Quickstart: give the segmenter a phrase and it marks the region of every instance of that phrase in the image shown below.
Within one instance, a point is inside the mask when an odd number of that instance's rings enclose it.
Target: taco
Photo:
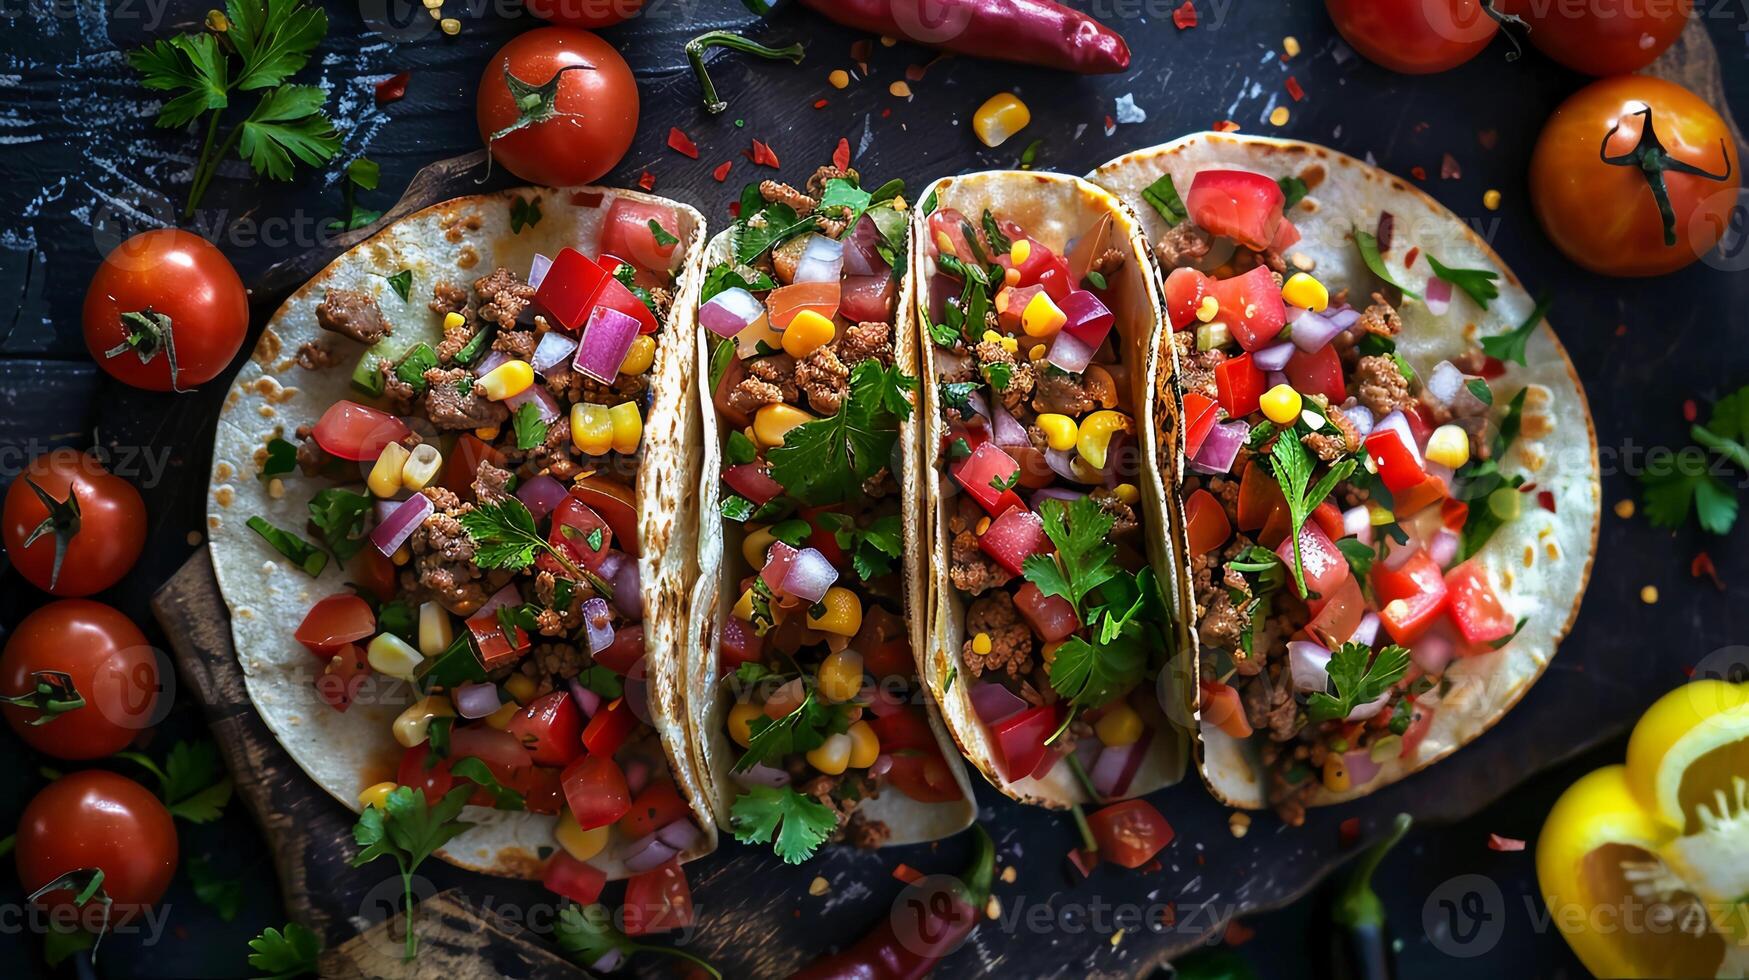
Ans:
[[[932,552],[931,602],[920,668],[962,751],[998,789],[1021,801],[1054,807],[1140,795],[1179,779],[1185,760],[1182,735],[1163,709],[1175,651],[1188,649],[1187,626],[1173,611],[1181,605],[1153,415],[1166,407],[1156,397],[1160,316],[1151,269],[1135,218],[1116,197],[1076,177],[1013,171],[945,178],[932,184],[912,221],[916,313],[923,321],[924,422],[917,475]]]
[[[907,266],[907,219],[900,181],[864,190],[855,171],[822,166],[802,190],[768,181],[744,190],[736,227],[715,237],[707,253],[697,347],[705,428],[698,582],[692,600],[688,678],[699,749],[719,822],[745,842],[770,843],[784,861],[799,863],[830,838],[867,848],[937,839],[966,827],[976,815],[971,788],[915,671],[925,586],[917,502],[902,479],[915,448],[916,341],[902,297]]]
[[[1182,406],[1176,445],[1186,470],[1177,490],[1186,518],[1186,552],[1196,612],[1200,766],[1211,791],[1233,806],[1274,807],[1290,825],[1303,821],[1304,808],[1363,796],[1445,757],[1495,724],[1542,673],[1577,613],[1594,557],[1600,507],[1597,449],[1585,394],[1544,313],[1491,248],[1461,220],[1401,179],[1320,146],[1222,134],[1199,134],[1113,160],[1091,175],[1141,212],[1159,265]]]
[[[589,892],[591,882],[665,867],[713,850],[717,830],[685,734],[677,661],[695,530],[683,504],[697,480],[690,338],[705,234],[703,217],[687,206],[631,191],[520,189],[450,200],[404,217],[336,259],[277,310],[227,398],[216,436],[209,513],[210,549],[252,702],[295,761],[327,792],[356,811],[397,785],[419,787],[433,803],[453,786],[473,783],[466,830],[437,852],[447,861],[482,872],[545,879],[566,894]]]

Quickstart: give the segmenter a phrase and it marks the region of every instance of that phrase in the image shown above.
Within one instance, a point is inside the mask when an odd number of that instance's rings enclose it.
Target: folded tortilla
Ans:
[[[1109,280],[1120,358],[1130,365],[1130,405],[1137,419],[1155,419],[1155,426],[1139,425],[1142,511],[1148,559],[1158,578],[1171,619],[1164,629],[1169,645],[1168,672],[1181,658],[1170,653],[1191,649],[1184,609],[1188,608],[1188,578],[1168,537],[1182,534],[1182,517],[1163,505],[1174,459],[1159,434],[1177,431],[1177,399],[1158,397],[1158,385],[1168,382],[1157,344],[1164,319],[1155,286],[1156,277],[1137,220],[1125,204],[1106,191],[1077,177],[1042,172],[990,171],[936,180],[921,197],[974,218],[988,209],[996,218],[1014,221],[1036,240],[1063,255],[1072,241],[1108,223],[1108,245],[1125,251],[1126,262]],[[930,552],[930,598],[925,642],[916,647],[921,672],[963,754],[1002,792],[1021,802],[1062,809],[1090,800],[1067,766],[1056,765],[1045,777],[1008,781],[1001,773],[993,740],[971,704],[972,674],[963,668],[966,603],[948,577],[950,495],[958,491],[937,457],[945,429],[941,414],[936,345],[923,338],[921,440],[905,483],[918,489]],[[1140,796],[1181,779],[1186,761],[1183,733],[1191,715],[1185,712],[1143,714],[1156,733],[1127,795]],[[936,265],[925,248],[916,248],[911,260],[913,287],[907,294],[913,311],[926,302]],[[912,216],[912,240],[926,241],[928,213],[919,207]],[[1161,686],[1175,690],[1176,682],[1169,677]]]
[[[350,372],[362,348],[341,340],[342,363],[312,372],[294,363],[298,348],[325,335],[313,312],[330,288],[370,293],[396,331],[427,331],[438,339],[442,317],[426,308],[433,284],[443,278],[464,284],[500,265],[524,275],[536,253],[551,257],[567,246],[596,256],[607,210],[617,197],[672,207],[682,225],[676,261],[675,300],[655,356],[637,485],[651,723],[664,747],[676,785],[687,795],[703,834],[682,861],[715,850],[716,826],[689,743],[678,691],[685,596],[692,578],[696,512],[684,505],[697,484],[698,421],[693,411],[691,339],[704,250],[705,218],[686,204],[631,191],[583,186],[561,190],[522,188],[449,200],[406,216],[336,258],[276,310],[226,398],[216,433],[207,522],[213,566],[231,613],[233,639],[251,699],[270,729],[301,768],[323,789],[356,812],[360,789],[394,777],[401,752],[390,725],[415,694],[409,684],[376,675],[347,712],[336,711],[317,697],[313,683],[321,663],[293,639],[293,630],[316,600],[346,590],[345,566],[333,561],[314,579],[272,550],[245,522],[253,514],[302,533],[311,497],[333,481],[294,473],[270,482],[259,478],[268,442],[315,423],[335,400],[360,397],[350,387]],[[475,825],[436,853],[445,860],[469,870],[516,877],[539,877],[552,846],[556,817],[469,806],[463,818]],[[512,204],[538,204],[539,220],[512,231]],[[591,863],[618,879],[627,873],[611,847]],[[413,278],[404,300],[387,278],[406,269]]]
[[[714,335],[696,325],[697,397],[704,420],[702,478],[698,486],[698,578],[692,592],[685,667],[688,713],[695,727],[694,743],[711,790],[709,798],[721,825],[730,825],[730,807],[742,788],[731,773],[739,751],[727,735],[727,713],[734,699],[728,681],[719,681],[719,623],[739,598],[738,576],[725,573],[725,555],[740,555],[745,525],[720,518],[722,445],[731,426],[719,416],[708,382]],[[968,827],[977,814],[972,788],[961,766],[953,765],[954,753],[934,700],[924,706],[949,768],[962,791],[961,800],[926,804],[895,789],[863,801],[857,811],[867,819],[885,824],[891,832],[887,844],[898,845],[941,839]],[[922,643],[922,612],[928,587],[924,571],[925,554],[919,531],[922,511],[914,493],[903,498],[905,618],[910,625],[913,651]],[[898,294],[893,338],[894,364],[907,374],[917,376],[917,338],[910,319],[909,275]],[[734,231],[719,232],[705,252],[704,269],[734,260]],[[907,474],[915,459],[917,412],[901,425],[899,444],[903,449]]]
[[[1601,505],[1594,423],[1574,367],[1551,327],[1545,321],[1529,339],[1525,366],[1510,363],[1492,386],[1509,393],[1529,386],[1520,437],[1501,464],[1504,472],[1520,474],[1554,499],[1551,509],[1527,504],[1522,516],[1502,527],[1476,556],[1509,613],[1529,620],[1514,640],[1498,651],[1454,660],[1447,672],[1453,689],[1441,700],[1425,739],[1411,758],[1389,758],[1370,782],[1337,794],[1317,785],[1309,803],[1320,806],[1366,795],[1439,761],[1487,730],[1508,711],[1540,676],[1576,617],[1595,555]],[[1228,134],[1199,133],[1111,160],[1088,176],[1120,196],[1137,211],[1150,238],[1164,234],[1168,225],[1143,198],[1143,190],[1167,172],[1184,189],[1200,169],[1233,168],[1304,180],[1309,192],[1288,214],[1302,235],[1287,257],[1310,259],[1315,276],[1333,293],[1351,287],[1364,296],[1376,284],[1352,238],[1352,229],[1373,230],[1384,212],[1393,215],[1396,245],[1384,259],[1397,282],[1420,282],[1426,265],[1409,273],[1401,262],[1414,247],[1437,255],[1449,268],[1494,269],[1500,294],[1484,312],[1458,292],[1445,316],[1433,316],[1421,302],[1404,302],[1398,350],[1419,372],[1475,346],[1478,337],[1501,333],[1522,323],[1536,305],[1519,280],[1471,225],[1410,184],[1378,168],[1321,146],[1293,141]],[[1230,805],[1259,809],[1266,805],[1264,780],[1254,747],[1202,724],[1196,748],[1202,774],[1212,793]],[[1174,433],[1174,455],[1182,462],[1183,440]],[[1186,669],[1194,679],[1199,663],[1193,652]]]

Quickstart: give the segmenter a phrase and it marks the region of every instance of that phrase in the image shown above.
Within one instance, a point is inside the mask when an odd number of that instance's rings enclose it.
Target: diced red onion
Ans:
[[[623,686],[623,694],[626,704],[637,718],[646,725],[651,724],[652,720],[649,701],[647,669],[641,658],[624,679]]]
[[[1433,630],[1426,633],[1411,645],[1410,652],[1412,662],[1425,673],[1431,675],[1439,675],[1443,673],[1455,654],[1455,646],[1451,638],[1439,630]]]
[[[528,509],[537,522],[551,513],[568,495],[566,488],[558,480],[547,474],[539,474],[524,481],[518,486],[515,495]]]
[[[574,354],[578,341],[560,330],[550,330],[542,335],[532,355],[531,365],[538,372],[544,373],[563,363]]]
[[[733,287],[721,291],[699,307],[698,319],[702,325],[720,337],[731,338],[767,315],[765,306],[747,290],[739,287]]]
[[[689,818],[682,817],[671,822],[656,831],[656,836],[664,843],[678,851],[683,852],[695,844],[701,834],[698,828]]]
[[[602,699],[600,695],[584,686],[580,681],[573,677],[566,682],[573,701],[586,718],[592,718],[600,706]]]
[[[630,795],[634,797],[641,793],[643,789],[647,787],[651,776],[651,767],[649,763],[641,759],[633,759],[626,762],[623,767],[623,773],[625,777]]]
[[[1372,781],[1381,770],[1381,764],[1372,759],[1370,748],[1362,748],[1349,751],[1343,755],[1345,766],[1348,773],[1351,787],[1361,787]]]
[[[893,763],[893,757],[886,753],[881,753],[867,771],[870,777],[879,777],[891,770]]]
[[[550,423],[558,419],[562,413],[557,401],[544,385],[536,383],[520,392],[504,399],[503,403],[513,416],[524,404],[532,402],[537,406],[539,421]]]
[[[612,603],[617,610],[630,620],[641,621],[643,617],[643,608],[641,594],[641,572],[638,562],[622,552],[610,551],[605,557],[597,572],[612,585],[613,593]]]
[[[799,554],[799,550],[785,542],[779,540],[773,542],[767,549],[765,565],[761,568],[760,573],[765,585],[775,593],[781,594],[783,583],[795,558]]]
[[[837,282],[840,278],[844,261],[844,248],[842,242],[814,233],[809,239],[798,262],[791,283],[816,282]]]
[[[374,502],[374,524],[379,525],[385,521],[401,504],[405,502],[405,498],[387,500],[379,499]]]
[[[1328,665],[1331,658],[1331,652],[1321,645],[1310,641],[1290,641],[1287,645],[1290,661],[1290,670],[1295,690],[1307,692],[1323,692],[1328,690]]]
[[[386,556],[392,556],[431,513],[435,510],[431,499],[420,492],[402,503],[370,532],[370,540],[380,553]]]
[[[857,276],[883,275],[890,272],[890,267],[880,256],[878,246],[880,239],[879,230],[872,217],[865,212],[849,234],[843,238],[843,270],[846,275]]]
[[[973,390],[967,393],[967,402],[975,415],[987,419],[991,418],[991,411],[989,403],[981,390]]]
[[[800,549],[786,573],[781,591],[784,595],[802,599],[810,603],[816,603],[822,600],[829,588],[839,578],[839,572],[821,552],[813,547]]]
[[[1345,720],[1354,721],[1361,721],[1368,720],[1378,715],[1392,696],[1392,690],[1387,690],[1372,701],[1355,706],[1347,715]]]
[[[1136,741],[1126,746],[1106,746],[1102,748],[1090,772],[1094,790],[1105,799],[1119,798],[1127,794],[1151,744],[1155,730],[1151,727],[1145,727]]]
[[[655,869],[676,856],[678,850],[662,842],[654,832],[630,844],[622,859],[626,869],[633,873],[641,873]]]
[[[1425,390],[1439,406],[1450,406],[1464,388],[1466,379],[1464,374],[1448,360],[1441,360],[1427,374],[1425,381]]]
[[[486,355],[473,369],[474,377],[483,377],[491,371],[512,359],[508,353],[498,350],[490,350]]]
[[[1050,499],[1055,499],[1061,501],[1065,504],[1069,504],[1088,495],[1083,492],[1055,487],[1046,487],[1033,492],[1028,501],[1029,507],[1035,511],[1040,510],[1044,501]]]
[[[1429,540],[1427,547],[1429,557],[1443,569],[1449,568],[1454,561],[1458,552],[1460,539],[1456,533],[1446,527],[1440,527]]]
[[[531,288],[538,289],[545,277],[552,264],[551,259],[543,254],[537,253],[532,256],[529,272],[526,279],[527,283]]]
[[[1403,445],[1411,451],[1418,465],[1424,464],[1420,448],[1404,413],[1400,410],[1394,410],[1377,422],[1373,431],[1393,431],[1397,433]]]
[[[791,781],[791,777],[785,770],[762,763],[758,763],[744,771],[731,773],[735,781],[745,786],[767,786],[775,788],[785,786]]]
[[[1271,371],[1266,373],[1266,390],[1281,385],[1289,385],[1291,388],[1291,383],[1283,371]]]
[[[491,595],[469,618],[494,615],[501,607],[521,605],[523,599],[519,587],[513,582],[506,585]]]
[[[1329,317],[1307,310],[1291,323],[1291,342],[1300,350],[1309,353],[1316,353],[1344,329]]]
[[[996,724],[1026,709],[1028,705],[1026,701],[1000,683],[982,682],[973,686],[970,694],[973,706],[980,720],[987,726]]]
[[[476,719],[488,716],[499,709],[502,705],[500,694],[495,684],[483,682],[459,685],[453,692],[453,702],[457,713],[462,717],[468,719]]]
[[[604,306],[596,306],[586,323],[573,362],[575,369],[586,376],[605,384],[612,384],[617,378],[619,369],[642,327],[636,318]]]
[[[1252,353],[1252,363],[1259,369],[1269,372],[1282,372],[1298,349],[1293,342],[1284,342],[1263,348]]]
[[[1059,305],[1066,318],[1062,331],[1071,334],[1082,343],[1096,349],[1106,340],[1115,322],[1115,316],[1098,297],[1090,291],[1077,289],[1071,292]]]
[[[1370,513],[1366,505],[1360,505],[1343,512],[1343,522],[1344,536],[1354,537],[1364,544],[1371,545],[1373,540],[1373,533]]]
[[[1003,447],[1020,446],[1030,446],[1031,442],[1026,431],[1006,408],[999,399],[993,399],[991,403],[992,421],[992,440],[995,445]]]
[[[1377,639],[1381,625],[1381,621],[1376,613],[1368,611],[1363,615],[1354,632],[1346,641],[1368,646],[1373,646]]]
[[[1360,311],[1346,305],[1338,307],[1331,307],[1323,315],[1332,321],[1341,329],[1345,330],[1353,326],[1361,316]]]
[[[1424,304],[1430,314],[1440,316],[1446,313],[1449,308],[1452,295],[1452,284],[1444,279],[1434,276],[1429,279],[1424,288],[1423,296]]]
[[[608,647],[613,642],[615,630],[612,624],[612,615],[606,600],[596,596],[585,601],[581,607],[582,621],[585,631],[588,652],[593,655]]]
[[[1064,371],[1076,374],[1084,372],[1097,349],[1098,344],[1090,344],[1075,335],[1060,330],[1053,340],[1046,357],[1047,362]]]
[[[1044,453],[1047,464],[1055,474],[1065,480],[1077,483],[1087,483],[1074,469],[1071,462],[1072,452],[1067,450],[1058,450],[1047,447]]]
[[[591,973],[599,975],[615,972],[623,964],[624,954],[619,948],[611,948],[587,966]]]
[[[1371,432],[1375,425],[1375,418],[1371,410],[1365,406],[1358,404],[1340,409],[1342,413],[1356,429],[1359,437],[1363,438]]]
[[[1212,428],[1191,464],[1191,468],[1204,473],[1228,473],[1250,434],[1251,425],[1243,420],[1235,420],[1217,424]]]

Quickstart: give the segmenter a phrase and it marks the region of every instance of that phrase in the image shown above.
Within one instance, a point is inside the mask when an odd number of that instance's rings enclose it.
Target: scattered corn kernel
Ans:
[[[1032,246],[1030,240],[1023,238],[1012,243],[1010,252],[1011,262],[1017,266],[1025,263],[1029,259]]]
[[[971,641],[973,652],[981,656],[986,656],[991,653],[993,646],[991,638],[987,632],[980,632],[975,634]]]
[[[410,562],[411,558],[411,550],[406,544],[402,544],[391,557],[391,562],[397,566],[404,566]]]
[[[382,809],[388,795],[397,788],[397,784],[391,781],[385,781],[371,785],[360,792],[357,798],[361,806]]]
[[[831,889],[830,882],[823,876],[816,876],[810,883],[808,891],[811,896],[816,897],[821,897],[829,893]]]
[[[431,694],[414,701],[392,723],[392,733],[398,744],[408,748],[424,743],[427,739],[429,723],[432,719],[442,717],[454,717],[455,711],[445,695]]]
[[[806,753],[806,760],[817,770],[827,775],[838,775],[844,772],[848,766],[852,745],[851,739],[847,734],[837,733],[828,736],[820,746]]]
[[[511,359],[496,367],[474,382],[490,401],[501,401],[526,391],[534,382],[534,371],[529,362],[518,359]]]
[[[834,702],[852,701],[861,692],[863,684],[863,659],[860,653],[849,649],[830,654],[823,660],[817,673],[817,685],[821,695]]]
[[[1624,498],[1617,503],[1614,507],[1614,511],[1617,516],[1623,519],[1629,519],[1635,514],[1635,503],[1633,499],[1629,498]]]
[[[897,98],[908,98],[912,96],[912,91],[908,83],[903,80],[897,80],[889,85],[889,93]]]
[[[751,568],[758,569],[763,568],[766,563],[771,546],[776,539],[769,526],[761,525],[749,526],[748,531],[742,542],[743,556]]]
[[[1219,300],[1212,296],[1205,296],[1195,311],[1195,316],[1201,323],[1211,323],[1220,310]]]
[[[865,769],[874,764],[880,753],[880,742],[877,734],[869,722],[859,720],[850,726],[847,733],[852,743],[849,761],[849,768]]]
[[[536,683],[529,676],[519,673],[513,673],[505,682],[506,690],[515,701],[526,704],[534,697],[538,690]]]
[[[829,83],[833,88],[842,90],[848,86],[850,79],[848,72],[842,69],[835,69],[828,74],[827,79]]]
[[[1074,419],[1066,415],[1055,413],[1044,413],[1037,416],[1036,423],[1044,432],[1049,449],[1065,452],[1075,447],[1078,434],[1078,427]]]
[[[1044,664],[1048,666],[1053,663],[1058,650],[1065,641],[1060,641],[1047,642],[1043,647],[1041,651],[1041,658]]]
[[[1283,52],[1285,57],[1289,59],[1295,57],[1300,53],[1301,47],[1300,43],[1295,36],[1288,36],[1283,39]]]
[[[1366,505],[1368,510],[1370,525],[1376,527],[1385,526],[1395,522],[1395,515],[1390,509],[1374,501],[1368,501]]]
[[[1287,303],[1309,309],[1314,312],[1323,312],[1328,306],[1329,295],[1325,286],[1315,278],[1303,272],[1295,272],[1282,287],[1282,296]]]
[[[1020,278],[1020,274],[1017,268],[1010,267],[1004,269],[1003,276],[1004,285],[1012,287],[1018,285]]]
[[[636,452],[640,444],[643,431],[643,422],[636,403],[628,401],[613,406],[608,412],[611,421],[612,449],[623,455],[629,455]]]
[[[502,706],[484,719],[485,723],[491,728],[502,731],[506,730],[511,721],[520,711],[520,706],[513,702],[503,704]]]
[[[466,319],[461,313],[452,311],[446,314],[442,325],[445,332],[448,332],[460,329],[466,325]]]
[[[744,621],[751,622],[754,616],[753,603],[753,590],[749,588],[743,592],[732,609],[732,614]]]
[[[1132,483],[1124,482],[1113,488],[1113,492],[1120,501],[1126,504],[1133,505],[1139,501],[1140,495],[1139,487]]]
[[[1303,403],[1301,395],[1290,385],[1284,383],[1276,385],[1262,395],[1260,399],[1260,407],[1267,418],[1278,425],[1291,425],[1299,419]]]
[[[653,335],[644,334],[635,338],[619,368],[621,374],[640,375],[648,371],[652,366],[656,345]]]
[[[1125,702],[1119,701],[1108,708],[1095,724],[1095,731],[1101,742],[1108,746],[1123,746],[1132,745],[1140,739],[1143,729],[1143,723],[1139,714]]]
[[[1279,127],[1284,125],[1288,122],[1290,113],[1286,106],[1278,106],[1269,114],[1269,121],[1271,125]]]
[[[403,680],[410,680],[423,659],[419,651],[394,634],[385,632],[374,637],[366,649],[366,658],[371,667],[380,673]]]
[[[986,329],[982,336],[982,340],[986,342],[1001,342],[1003,335],[997,331]]]
[[[846,588],[833,586],[829,589],[818,605],[825,607],[817,617],[811,608],[807,618],[807,625],[811,628],[843,636],[854,636],[860,629],[863,616],[861,603],[856,593]],[[860,690],[860,655],[857,655],[856,664],[858,671],[858,690]]]
[[[1659,592],[1655,585],[1646,585],[1640,591],[1640,598],[1642,602],[1648,605],[1656,604],[1659,599]]]
[[[750,723],[752,719],[765,717],[761,706],[746,702],[738,702],[730,708],[727,723],[728,732],[734,743],[747,748],[751,739]]]
[[[1496,189],[1489,189],[1485,191],[1482,199],[1484,207],[1489,210],[1497,210],[1501,201],[1501,192]]]
[[[890,48],[896,46],[897,40],[895,37],[884,35],[879,36],[879,43],[884,47]]]
[[[422,0],[422,5],[429,10],[440,10],[443,4],[443,0]]]
[[[284,482],[278,477],[274,477],[269,481],[268,486],[269,495],[273,499],[280,499],[283,497],[285,490]]]
[[[608,841],[610,834],[610,825],[603,825],[587,830],[582,827],[567,808],[560,816],[554,828],[554,838],[571,857],[579,861],[588,861],[601,853]]]
[[[1106,464],[1107,451],[1114,433],[1131,431],[1132,425],[1129,415],[1111,410],[1099,410],[1088,415],[1079,425],[1076,447],[1080,458],[1089,466],[1096,470],[1102,470]]]
[[[783,403],[776,403],[763,406],[756,412],[753,425],[756,443],[765,448],[781,446],[788,431],[804,423],[814,420],[814,416],[802,410]]]
[[[1028,357],[1030,361],[1035,361],[1043,360],[1048,354],[1048,348],[1043,344],[1034,344],[1028,352]]]
[[[999,342],[1004,350],[1012,354],[1018,352],[1018,340],[1011,336],[1002,336]]]
[[[1019,131],[1027,126],[1031,120],[1030,109],[1015,94],[1004,92],[991,96],[975,111],[972,121],[972,127],[977,138],[987,147],[998,147]],[[1014,261],[1019,264],[1025,260],[1017,256]]]
[[[1343,792],[1349,790],[1351,783],[1351,778],[1342,754],[1332,752],[1326,756],[1322,769],[1322,782],[1325,788],[1333,792]]]
[[[402,477],[403,467],[411,455],[406,447],[396,442],[391,442],[383,447],[367,478],[367,486],[375,496],[386,499],[394,496],[402,489]]]
[[[428,601],[421,604],[419,611],[418,636],[419,647],[421,654],[427,657],[437,656],[449,647],[453,641],[453,629],[450,615],[442,605],[435,601]]]
[[[957,256],[951,238],[947,235],[945,231],[939,230],[936,233],[936,243],[938,251],[942,254],[953,255]]]
[[[1469,461],[1470,455],[1469,437],[1464,429],[1454,424],[1448,424],[1437,427],[1430,436],[1424,453],[1426,460],[1456,469]]]
[[[497,439],[501,429],[497,426],[486,426],[474,429],[474,435],[483,442],[489,443]]]
[[[605,455],[613,446],[613,419],[608,406],[591,403],[580,402],[571,406],[570,427],[573,444],[579,451],[592,456]]]
[[[1234,811],[1229,817],[1229,830],[1234,838],[1243,838],[1248,832],[1251,822],[1250,816],[1243,811]]]
[[[1026,334],[1033,337],[1052,337],[1066,324],[1066,316],[1046,292],[1040,291],[1029,300],[1021,315],[1022,327]]]
[[[975,533],[981,535],[987,531],[991,522],[988,516],[979,518],[975,526]]]
[[[454,18],[443,18],[440,22],[440,27],[444,34],[454,36],[459,34],[461,27],[460,19]]]
[[[434,445],[422,443],[412,449],[407,460],[401,468],[400,479],[403,487],[414,492],[418,492],[426,488],[437,475],[443,463],[443,456]]]
[[[804,309],[793,318],[782,334],[782,344],[785,351],[797,359],[805,358],[819,348],[831,342],[835,335],[835,327],[832,320],[812,310]]]

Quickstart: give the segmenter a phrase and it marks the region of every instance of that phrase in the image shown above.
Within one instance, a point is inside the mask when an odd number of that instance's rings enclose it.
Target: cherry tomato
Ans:
[[[1191,556],[1206,555],[1225,545],[1231,536],[1232,530],[1228,517],[1218,499],[1206,489],[1197,489],[1185,502],[1185,510]]]
[[[66,597],[90,595],[116,584],[136,562],[143,548],[146,526],[145,506],[140,494],[129,482],[108,472],[96,457],[63,447],[34,458],[8,488],[4,505],[4,544],[11,562],[28,581],[51,594]]]
[[[314,604],[294,632],[294,638],[318,657],[327,660],[344,645],[369,638],[376,630],[376,618],[368,603],[356,594],[348,592],[325,597]]]
[[[561,780],[567,803],[580,827],[586,830],[615,823],[630,811],[631,798],[623,771],[608,755],[584,755],[565,767]]]
[[[125,615],[107,605],[81,598],[56,601],[28,615],[12,632],[0,657],[0,694],[10,698],[26,697],[46,683],[52,690],[26,703],[9,703],[0,707],[10,725],[32,748],[60,759],[89,759],[107,756],[126,747],[137,734],[157,721],[156,709],[162,688],[157,655],[139,629]],[[45,671],[65,674],[73,690],[64,692]],[[82,697],[83,706],[67,706]]]
[[[689,817],[691,812],[690,807],[677,791],[673,783],[667,780],[656,780],[633,798],[630,809],[618,824],[628,839],[637,840],[675,821]]]
[[[1144,800],[1133,799],[1105,807],[1087,815],[1087,821],[1098,844],[1100,857],[1127,868],[1139,868],[1175,838],[1175,832],[1155,807]]]
[[[1587,74],[1601,76],[1634,72],[1651,63],[1675,41],[1685,26],[1692,8],[1692,0],[1588,0],[1582,5],[1535,0],[1502,0],[1498,7],[1503,14],[1521,17],[1529,27],[1528,40],[1548,57],[1569,68]]]
[[[575,702],[566,690],[554,691],[535,699],[511,717],[506,731],[521,742],[536,765],[563,767],[583,753],[582,735],[584,720]]]
[[[1499,25],[1487,12],[1482,0],[1326,0],[1326,7],[1341,36],[1364,57],[1388,69],[1409,74],[1425,74],[1445,71],[1467,62],[1490,43]]]
[[[526,8],[536,16],[564,27],[591,29],[597,29],[615,25],[634,17],[643,6],[645,0],[527,0]]]
[[[892,756],[892,764],[886,776],[894,787],[911,799],[925,803],[952,802],[964,798],[963,791],[954,779],[948,763],[938,752],[898,753]]]
[[[178,839],[171,814],[155,795],[134,781],[108,771],[92,770],[66,774],[39,792],[25,808],[18,825],[16,846],[19,877],[27,895],[65,875],[85,869],[102,870],[101,890],[110,900],[109,925],[123,925],[161,899],[178,865]],[[104,922],[101,903],[88,900],[84,906],[73,906],[77,888],[58,888],[41,896],[36,904],[53,915],[74,915],[85,928],[94,931]]]
[[[597,181],[617,164],[631,146],[640,113],[636,83],[628,65],[613,47],[592,33],[567,27],[544,27],[523,33],[506,44],[489,62],[482,77],[475,105],[478,130],[495,160],[523,180],[553,188]],[[521,107],[506,78],[507,74],[530,86],[543,86],[563,71],[555,92],[530,109]]]
[[[1658,276],[1686,266],[1713,249],[1728,227],[1738,200],[1739,165],[1737,148],[1728,126],[1715,110],[1686,88],[1651,76],[1630,75],[1595,81],[1566,100],[1550,117],[1538,139],[1530,166],[1532,200],[1541,224],[1556,246],[1577,264],[1602,275]],[[1660,194],[1652,177],[1661,177],[1666,190]]]
[[[692,897],[684,871],[677,860],[670,861],[652,870],[635,875],[628,881],[623,909],[623,931],[630,936],[639,936],[691,926],[694,920]]]
[[[319,698],[337,711],[346,712],[372,674],[363,647],[354,642],[342,645],[326,658],[321,673],[317,674],[313,683]]]
[[[176,229],[160,229],[136,234],[111,251],[100,265],[85,295],[82,318],[86,346],[99,366],[122,382],[148,391],[188,390],[216,377],[239,351],[248,329],[247,295],[238,274],[218,248],[196,235]],[[175,372],[170,368],[173,347]]]

